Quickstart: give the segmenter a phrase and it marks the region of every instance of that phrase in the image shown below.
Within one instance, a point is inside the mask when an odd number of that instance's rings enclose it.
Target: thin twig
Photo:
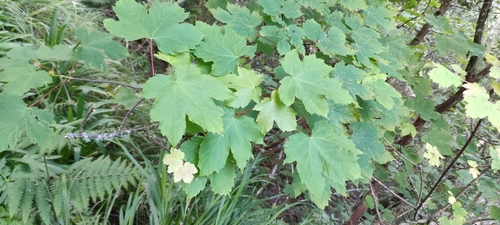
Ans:
[[[376,196],[372,186],[371,182],[368,182],[370,190],[370,192],[372,196],[377,217],[378,220],[380,224],[384,224],[382,220],[378,206],[378,200],[377,196]]]
[[[453,198],[457,199],[462,195],[471,187],[484,175],[489,171],[489,168],[485,170],[468,184],[460,190],[460,192]],[[434,216],[439,215],[444,211],[448,209],[452,204],[451,203],[447,203],[444,207],[440,208],[439,210],[434,213]]]
[[[153,142],[162,148],[168,151],[170,151],[170,149],[162,144],[153,137],[153,135],[146,130],[144,131]]]
[[[60,75],[62,77],[66,78],[70,80],[84,81],[96,83],[106,83],[119,85],[135,89],[142,89],[142,87],[132,85],[120,82],[107,80],[96,80],[84,78],[79,78],[66,76]]]
[[[79,133],[81,136],[83,132],[83,127],[84,125],[87,121],[91,113],[96,109],[96,105],[94,103],[92,106],[86,114],[84,118],[83,119],[82,123],[80,124]]]
[[[140,100],[136,102],[133,106],[126,114],[122,121],[118,130],[119,130],[119,131],[123,129],[125,122],[133,110],[144,100],[145,100],[145,98],[141,98]]]
[[[383,187],[389,192],[397,198],[411,207],[415,209],[416,207],[412,204],[406,200],[402,197],[400,196],[389,188],[384,184],[376,178],[374,177],[371,178],[378,183]]]
[[[470,136],[455,157],[450,163],[446,169],[445,169],[441,175],[438,180],[417,207],[415,212],[414,219],[416,220],[418,213],[420,209],[423,205],[430,197],[444,178],[455,164],[457,160],[461,157],[463,153],[474,137],[480,126],[483,120],[484,119],[480,119],[476,125]]]
[[[153,129],[157,127],[158,126],[157,124],[153,124],[153,125],[131,129],[127,129],[110,133],[102,133],[98,134],[92,133],[67,133],[64,138],[80,138],[88,140],[93,139],[101,140],[114,138],[119,136],[128,135],[139,132]]]
[[[44,99],[53,91],[62,85],[68,82],[69,82],[69,80],[65,80],[59,83],[59,84],[55,86],[46,93],[39,99],[30,105],[28,106],[31,107],[32,107],[36,105]]]

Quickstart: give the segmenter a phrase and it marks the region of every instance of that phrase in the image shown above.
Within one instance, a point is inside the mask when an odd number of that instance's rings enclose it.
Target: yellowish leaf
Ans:
[[[194,178],[193,174],[196,174],[198,171],[196,167],[192,164],[188,162],[185,162],[184,165],[177,170],[173,173],[175,182],[180,182],[178,181],[182,180],[186,183],[190,183],[193,179]]]
[[[480,173],[477,168],[477,166],[478,166],[476,162],[471,160],[468,160],[468,163],[471,168],[469,169],[469,173],[474,177],[472,178],[477,178]]]
[[[170,154],[165,154],[165,155],[163,159],[163,163],[168,166],[168,172],[170,173],[174,172],[184,165],[183,164],[184,153],[180,150],[176,148],[172,148]]]
[[[433,146],[428,143],[426,143],[426,147],[427,151],[425,152],[423,156],[427,159],[429,160],[430,165],[435,166],[439,166],[440,164],[440,159],[443,158],[444,158],[440,153],[437,148]]]

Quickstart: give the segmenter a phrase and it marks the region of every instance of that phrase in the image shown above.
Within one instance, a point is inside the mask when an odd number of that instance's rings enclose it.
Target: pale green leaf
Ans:
[[[171,75],[158,75],[149,79],[143,86],[142,97],[149,98],[156,98],[150,113],[152,121],[160,121],[159,128],[174,146],[177,145],[185,132],[186,126],[185,117],[188,116],[190,120],[210,132],[219,133],[223,131],[223,125],[221,117],[224,113],[221,107],[215,104],[214,99],[221,100],[227,100],[231,95],[230,90],[215,78],[207,75],[202,75],[199,69],[194,65],[188,65],[175,68],[175,74]]]
[[[73,52],[70,46],[66,45],[56,45],[51,48],[47,46],[43,45],[40,48],[35,51],[36,57],[42,60],[47,60],[64,61],[68,61],[73,59]]]
[[[190,199],[194,197],[203,190],[205,189],[208,178],[206,177],[196,177],[189,183],[182,183],[182,187],[187,196],[185,196],[189,199]]]
[[[0,93],[0,152],[9,147],[14,148],[17,142],[27,138],[32,143],[37,144],[43,148],[47,148],[51,146],[52,134],[52,129],[50,126],[53,120],[54,115],[50,112],[36,108],[27,107],[20,96],[9,95],[4,93]]]
[[[489,149],[490,156],[491,156],[493,160],[492,159],[491,167],[495,172],[500,170],[500,148],[498,147],[495,148],[491,147]]]
[[[153,39],[158,45],[159,50],[167,54],[173,54],[177,52],[184,52],[192,49],[201,42],[203,35],[200,31],[190,24],[182,23],[188,16],[181,7],[175,4],[166,2],[154,1],[148,11],[141,3],[139,3],[134,0],[119,0],[113,8],[119,20],[108,19],[104,20],[104,24],[107,30],[113,35],[124,38],[128,41],[132,41],[144,38]]]
[[[226,4],[226,10],[222,9],[223,8],[211,9],[210,11],[215,18],[220,21],[227,24],[231,28],[237,33],[241,36],[245,37],[251,40],[255,40],[258,33],[256,27],[262,23],[262,19],[259,13],[255,11],[251,13],[250,10],[245,7],[238,6],[233,4]]]
[[[365,10],[367,9],[367,5],[366,0],[337,0],[338,3],[342,6],[352,11],[357,11],[361,9]]]
[[[409,123],[404,123],[401,128],[401,135],[405,136],[406,135],[411,134],[412,137],[416,137],[415,136],[417,132],[417,131],[413,124]]]
[[[487,62],[492,64],[492,68],[491,66],[490,71],[489,75],[493,78],[498,79],[500,79],[500,60],[499,60],[495,57],[489,54],[485,54],[485,58]]]
[[[452,86],[458,87],[462,84],[462,80],[459,76],[452,72],[442,65],[440,64],[434,64],[435,68],[431,70],[428,74],[429,76],[433,81],[441,86],[446,88]]]
[[[315,124],[312,130],[312,135],[308,136],[303,133],[298,133],[291,136],[285,144],[285,152],[286,156],[285,163],[289,163],[296,162],[297,168],[301,181],[306,186],[310,193],[312,199],[318,199],[322,197],[326,186],[345,187],[345,182],[349,180],[354,180],[361,177],[361,171],[357,161],[357,155],[361,153],[354,145],[352,141],[348,140],[345,134],[336,132],[333,126],[329,122],[323,121]]]
[[[212,173],[209,177],[211,185],[212,191],[218,194],[225,195],[229,195],[234,185],[234,179],[236,178],[236,174],[234,166],[232,163],[226,163],[226,165],[217,173]]]
[[[333,26],[329,28],[329,29],[327,38],[321,39],[320,39],[318,44],[317,45],[319,49],[328,55],[332,57],[339,55],[344,56],[354,54],[353,50],[346,46],[346,37],[344,33],[338,28],[334,26]]]
[[[97,31],[87,31],[83,29],[77,29],[75,35],[80,40],[80,44],[76,51],[76,58],[85,62],[85,65],[94,68],[107,72],[108,70],[107,65],[104,60],[104,55],[114,60],[118,60],[124,58],[128,53],[126,48],[122,46],[119,42],[113,41],[113,36],[106,33],[101,32]]]
[[[426,147],[427,151],[423,154],[424,158],[428,159],[431,166],[436,166],[437,168],[440,164],[440,159],[444,158],[444,156],[439,152],[437,148],[433,146],[428,143],[426,143]]]
[[[113,97],[116,102],[123,105],[125,109],[129,109],[133,107],[140,99],[141,98],[138,98],[134,92],[133,92],[128,88],[123,87],[119,87],[116,91]]]
[[[335,78],[328,77],[333,68],[325,64],[323,60],[317,58],[313,55],[306,56],[303,60],[299,59],[297,50],[293,50],[287,53],[281,61],[284,70],[288,75],[280,81],[281,85],[278,90],[280,98],[284,104],[288,106],[292,104],[297,97],[302,101],[307,111],[312,114],[317,114],[326,117],[328,112],[328,105],[324,96],[340,104],[348,104],[353,102],[353,99],[346,90],[343,89],[340,82]]]
[[[244,56],[253,57],[256,50],[256,46],[248,46],[245,38],[237,34],[234,30],[227,26],[223,28],[224,32],[222,34],[221,28],[215,25],[211,26],[201,22],[197,22],[196,26],[206,35],[203,43],[197,47],[194,53],[205,61],[209,61],[213,62],[212,69],[212,74],[216,76],[223,76],[230,73],[235,73],[239,58]]]
[[[208,133],[205,137],[203,141],[200,146],[198,167],[200,168],[200,175],[205,176],[214,173],[219,173],[226,163],[230,150],[230,146],[228,140],[224,136],[220,134]]]
[[[238,67],[238,75],[234,74],[230,74],[221,78],[222,81],[231,89],[236,90],[233,97],[229,100],[229,106],[236,108],[243,108],[247,106],[252,100],[257,103],[259,102],[262,90],[259,86],[262,82],[264,78],[263,74],[258,74],[254,71],[243,68]]]
[[[37,71],[36,66],[26,63],[17,67],[12,67],[4,70],[0,72],[0,82],[7,82],[3,87],[3,93],[12,95],[16,95],[20,96],[31,89],[41,87],[52,82],[52,79],[46,71],[41,70]]]
[[[234,117],[234,111],[226,109],[226,112],[222,118],[224,125],[224,130],[222,134],[214,134],[210,133],[205,137],[200,146],[199,162],[198,165],[200,169],[200,175],[208,175],[214,172],[220,172],[226,163],[229,154],[229,150],[231,150],[232,155],[236,161],[237,166],[242,169],[246,166],[248,159],[253,158],[251,142],[259,144],[263,144],[263,136],[259,129],[258,125],[250,117],[244,116]]]
[[[265,98],[254,107],[254,110],[261,111],[257,117],[257,121],[261,131],[264,135],[273,127],[274,121],[282,131],[291,131],[296,129],[297,124],[295,116],[296,114],[293,109],[283,104],[279,98],[279,92],[273,91],[270,98]]]

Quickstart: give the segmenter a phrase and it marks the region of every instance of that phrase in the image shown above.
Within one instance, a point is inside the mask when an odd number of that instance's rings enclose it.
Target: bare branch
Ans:
[[[119,130],[119,131],[123,129],[125,122],[133,110],[144,100],[145,100],[145,98],[141,98],[140,100],[136,102],[133,106],[126,114],[122,121],[118,130]]]
[[[127,129],[114,132],[110,133],[102,133],[98,134],[92,133],[67,133],[64,138],[79,138],[87,140],[96,139],[98,140],[102,140],[114,138],[121,136],[128,135],[139,132],[154,129],[158,126],[157,124],[153,124],[153,125],[131,129]]]

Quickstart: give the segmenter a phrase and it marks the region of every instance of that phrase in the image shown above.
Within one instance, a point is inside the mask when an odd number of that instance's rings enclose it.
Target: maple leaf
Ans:
[[[429,164],[432,166],[439,166],[440,164],[440,159],[444,158],[441,154],[436,147],[433,146],[428,143],[426,143],[426,147],[427,151],[425,152],[423,156],[427,159],[429,160]]]
[[[370,88],[371,91],[373,92],[377,102],[379,103],[388,110],[390,110],[394,107],[396,103],[395,99],[400,99],[402,98],[401,94],[390,85],[385,82],[385,77],[380,75],[376,76],[370,76],[364,78],[362,83]]]
[[[234,185],[234,180],[236,176],[235,168],[233,163],[228,162],[225,165],[219,172],[215,172],[209,175],[210,182],[213,193],[214,192],[218,194],[225,195],[229,195],[231,192],[231,190]]]
[[[258,126],[252,118],[245,116],[234,117],[234,111],[226,108],[226,112],[222,118],[224,125],[224,130],[222,134],[218,134],[208,133],[200,145],[198,165],[200,169],[200,176],[208,175],[214,172],[218,172],[225,166],[230,150],[239,168],[243,168],[246,166],[248,159],[253,158],[251,142],[259,144],[263,144],[263,136]]]
[[[495,57],[489,54],[485,54],[485,58],[487,62],[492,64],[492,68],[491,66],[490,71],[489,75],[493,78],[498,79],[500,79],[500,60],[499,60]]]
[[[256,27],[262,23],[262,18],[257,10],[251,13],[250,14],[250,10],[245,7],[238,6],[233,4],[227,4],[226,7],[227,11],[221,8],[214,9],[210,9],[210,11],[215,18],[221,22],[225,23],[240,35],[247,38],[254,41],[258,33]]]
[[[221,28],[216,25],[211,26],[201,22],[197,22],[196,26],[206,35],[203,43],[198,46],[194,52],[199,57],[208,62],[209,61],[214,62],[212,66],[212,74],[216,76],[222,76],[230,73],[234,73],[238,64],[238,59],[243,56],[253,57],[256,50],[256,46],[247,46],[245,38],[237,34],[234,30],[227,26],[224,27],[224,33],[222,33]]]
[[[202,41],[203,34],[191,24],[184,23],[178,24],[184,21],[188,16],[180,6],[171,3],[155,1],[148,10],[141,4],[133,0],[119,0],[113,8],[119,20],[108,19],[104,20],[104,24],[107,30],[113,35],[124,38],[128,41],[132,41],[144,38],[153,39],[158,45],[158,49],[162,52],[169,54],[173,54],[177,52],[184,52],[192,49]]]
[[[351,138],[357,149],[361,150],[364,154],[359,157],[366,157],[382,164],[387,162],[393,160],[393,158],[388,152],[383,144],[378,140],[382,136],[381,134],[375,125],[365,122],[355,122],[350,124],[350,127],[353,133]]]
[[[281,102],[278,92],[274,91],[271,94],[271,98],[265,98],[254,107],[254,111],[255,110],[260,112],[257,117],[257,121],[261,131],[264,135],[273,127],[274,121],[282,131],[291,131],[296,129],[297,124],[295,116],[296,114],[292,109]]]
[[[335,65],[335,69],[333,75],[339,79],[343,83],[342,87],[349,92],[352,97],[358,96],[365,100],[371,99],[374,95],[373,91],[367,86],[360,83],[367,74],[362,70],[357,68],[352,65],[345,65],[344,62],[340,62]]]
[[[236,90],[234,97],[230,98],[228,105],[234,108],[243,108],[247,106],[252,100],[257,103],[260,98],[262,90],[259,86],[262,82],[265,77],[261,74],[256,74],[255,71],[242,68],[238,67],[238,75],[234,74],[230,74],[221,78],[222,81],[230,88]]]
[[[493,160],[492,159],[491,167],[495,172],[500,170],[500,149],[499,147],[495,148],[491,147],[489,149],[490,156],[491,156]]]
[[[480,174],[479,170],[477,168],[477,162],[470,160],[467,161],[469,166],[470,166],[469,171],[469,172],[472,176],[473,178],[477,178]]]
[[[195,174],[198,172],[195,166],[192,164],[188,162],[185,162],[182,166],[173,172],[174,178],[174,182],[178,182],[181,180],[182,180],[186,183],[190,183],[193,179],[194,178],[193,174]]]
[[[447,69],[447,68],[440,64],[434,64],[435,68],[430,71],[428,75],[434,82],[438,84],[442,87],[448,87],[453,86],[457,87],[461,85],[462,83],[462,79],[454,73]]]
[[[144,85],[141,96],[145,98],[156,98],[150,113],[152,121],[160,121],[159,128],[174,146],[178,144],[186,129],[186,123],[185,119],[187,115],[191,121],[197,124],[208,131],[218,133],[223,131],[223,125],[221,117],[224,113],[221,107],[215,104],[214,99],[221,100],[228,100],[231,96],[231,91],[217,79],[207,75],[202,75],[198,67],[194,65],[185,65],[175,68],[175,74],[169,76],[165,75],[158,75],[149,79]]]
[[[339,104],[348,104],[353,102],[353,99],[346,90],[342,89],[342,84],[335,78],[328,77],[333,68],[325,64],[323,60],[317,58],[313,55],[305,56],[303,62],[299,59],[297,50],[292,50],[285,55],[281,62],[284,70],[288,75],[280,81],[281,85],[278,90],[280,98],[285,105],[290,106],[296,97],[302,100],[307,111],[312,114],[317,114],[326,117],[328,112],[328,104],[326,100],[323,96],[330,99]]]
[[[4,150],[9,146],[12,148],[16,147],[17,142],[23,139],[27,139],[33,143],[38,145],[43,148],[50,148],[51,144],[53,130],[49,125],[52,123],[54,116],[51,112],[34,108],[28,108],[24,102],[21,96],[13,95],[9,95],[5,93],[0,93],[0,120],[0,152]]]
[[[298,133],[291,136],[285,144],[286,163],[296,162],[299,175],[301,180],[310,192],[311,195],[318,199],[322,197],[326,185],[345,189],[345,182],[349,180],[353,180],[361,178],[361,170],[357,161],[357,155],[361,153],[349,139],[341,132],[337,132],[332,124],[326,121],[322,121],[314,124],[311,136],[302,133]],[[342,193],[346,190],[340,190]]]
[[[51,48],[47,46],[43,45],[40,48],[35,51],[36,57],[42,60],[67,61],[71,60],[73,57],[73,52],[70,46],[68,45],[56,45]]]
[[[182,167],[184,162],[183,163],[184,154],[182,151],[176,148],[172,148],[169,154],[165,154],[163,158],[163,163],[168,166],[168,172],[171,173],[172,173]]]
[[[77,29],[75,35],[80,40],[80,44],[76,51],[76,58],[85,62],[85,65],[107,72],[108,70],[107,65],[104,60],[104,55],[108,56],[110,59],[117,60],[124,58],[128,54],[127,49],[118,42],[112,40],[113,36],[102,32],[96,31],[87,31],[83,29]]]
[[[22,96],[26,92],[33,88],[41,87],[47,84],[52,82],[52,78],[50,76],[47,72],[42,70],[38,71],[35,66],[30,64],[26,62],[18,66],[8,68],[0,72],[0,82],[7,82],[3,87],[3,92],[6,94]]]

